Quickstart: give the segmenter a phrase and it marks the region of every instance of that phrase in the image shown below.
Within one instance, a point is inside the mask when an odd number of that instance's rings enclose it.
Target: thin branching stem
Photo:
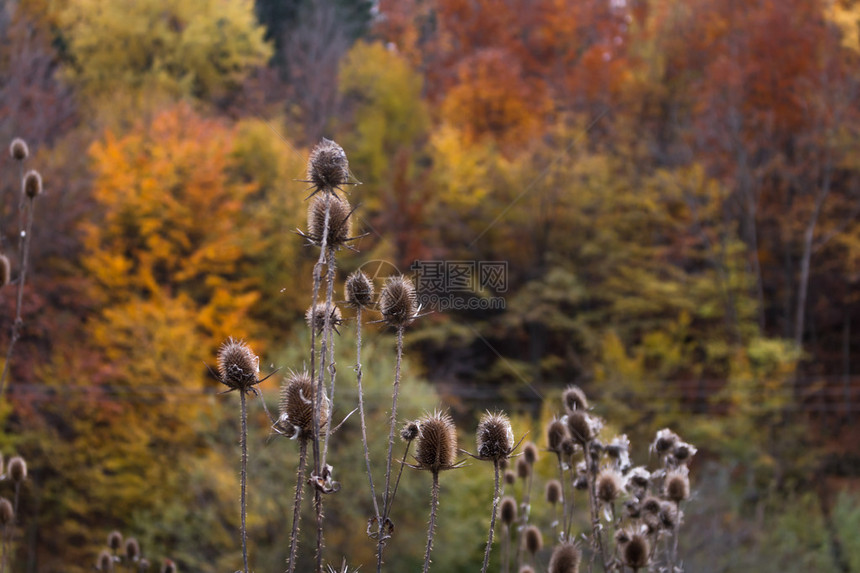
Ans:
[[[247,547],[246,510],[246,494],[247,472],[247,411],[246,396],[244,391],[240,389],[241,425],[241,435],[240,439],[241,443],[241,492],[240,496],[241,514],[241,531],[244,573],[249,573]]]
[[[428,527],[428,536],[424,560],[423,573],[429,572],[430,559],[430,555],[432,547],[435,530],[436,517],[439,500],[439,471],[433,471],[433,481],[431,497],[431,506],[430,519]]]
[[[494,495],[487,543],[481,572],[486,573],[489,561],[492,545],[498,506],[500,499],[500,482],[499,475],[500,471],[499,462],[496,458],[494,461]]]
[[[390,517],[390,506],[393,505],[393,502],[396,496],[405,465],[405,461],[408,455],[412,440],[408,440],[406,446],[403,458],[400,462],[398,474],[393,487],[389,507],[389,512],[386,512],[384,518]]]
[[[363,447],[369,484],[374,510],[374,515],[379,525],[381,518],[371,470],[370,459],[366,428],[366,421],[364,407],[362,381],[363,372],[362,371],[361,353],[362,343],[362,308],[357,305],[356,312],[356,375],[357,381],[360,421]]]
[[[308,440],[307,436],[302,435],[299,439],[300,440],[299,451],[299,459],[296,482],[296,487],[294,501],[294,509],[292,527],[290,539],[290,548],[288,564],[288,573],[295,572],[296,562],[298,537],[301,508],[302,494],[305,480],[304,476],[307,458],[307,444]]]
[[[591,447],[589,442],[584,443],[584,452],[586,464],[586,474],[588,483],[592,526],[592,540],[595,545],[596,551],[600,554],[604,570],[607,570],[607,559],[602,538],[602,530],[600,525],[599,512],[597,505],[596,488],[596,469],[591,457]]]
[[[333,291],[336,265],[334,249],[329,248],[327,258],[327,278],[326,311],[321,352],[325,352],[327,346],[328,354],[329,392],[329,405],[333,411],[334,402],[336,368],[334,360],[334,338],[332,334],[334,326],[331,322],[332,314],[334,308],[333,299]],[[325,468],[327,461],[327,457],[333,412],[328,417],[325,427],[321,465]],[[321,355],[320,377],[322,377],[325,366],[325,356]]]

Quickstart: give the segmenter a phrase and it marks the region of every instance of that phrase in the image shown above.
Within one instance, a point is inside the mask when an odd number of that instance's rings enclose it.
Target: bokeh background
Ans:
[[[860,298],[860,3],[849,0],[158,0],[3,0],[0,8],[0,141],[26,138],[46,192],[37,200],[21,333],[0,407],[0,452],[29,461],[10,570],[32,572],[89,572],[111,529],[136,537],[153,562],[170,556],[182,571],[233,571],[241,562],[238,528],[238,400],[206,372],[226,336],[245,338],[262,358],[263,372],[305,364],[310,336],[301,318],[310,300],[314,253],[294,231],[304,227],[307,150],[324,135],[343,145],[359,185],[347,188],[363,238],[339,257],[340,277],[361,265],[409,270],[414,261],[507,261],[505,308],[436,312],[407,331],[403,418],[441,407],[450,409],[470,449],[479,413],[496,406],[512,415],[517,433],[544,446],[543,425],[561,408],[557,398],[568,383],[581,385],[612,432],[629,435],[635,461],[646,463],[653,432],[668,425],[698,447],[680,548],[689,571],[860,571]],[[273,437],[259,402],[251,402],[249,534],[253,570],[282,571],[288,549],[296,443]],[[474,572],[481,560],[492,491],[492,467],[476,462],[444,476],[435,570]],[[374,545],[363,535],[370,507],[355,416],[333,439],[335,470],[345,489],[330,499],[326,560],[372,569]],[[408,471],[394,516],[399,534],[386,553],[393,571],[415,570],[422,557],[430,476]],[[366,335],[365,377],[376,460],[382,458],[394,357],[392,334],[372,325]],[[19,168],[6,152],[0,160],[2,249],[16,262]],[[338,341],[340,415],[355,407],[351,322]],[[7,348],[15,311],[14,287],[0,290],[0,348]],[[260,386],[271,408],[277,403],[278,374]],[[544,455],[538,475],[552,477],[553,461]],[[534,520],[545,524],[548,510],[535,501]],[[466,300],[500,295],[476,289]]]

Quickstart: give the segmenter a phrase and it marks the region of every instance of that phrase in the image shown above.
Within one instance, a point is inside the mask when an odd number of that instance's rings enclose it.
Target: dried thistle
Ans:
[[[516,471],[517,477],[524,480],[528,478],[531,474],[531,465],[523,458],[517,458]]]
[[[123,541],[123,536],[118,530],[114,530],[109,533],[107,540],[107,544],[110,549],[115,553],[122,547]]]
[[[663,491],[664,497],[676,503],[676,504],[689,498],[690,492],[690,488],[689,477],[682,471],[675,470],[668,473],[665,478]]]
[[[648,565],[650,551],[650,547],[646,537],[638,533],[635,533],[630,536],[629,542],[625,543],[622,549],[622,557],[625,564],[635,570],[643,568]]]
[[[131,537],[125,540],[125,555],[128,560],[133,561],[137,559],[140,555],[140,547],[138,542],[135,538]]]
[[[657,432],[654,442],[651,445],[650,450],[656,453],[661,457],[668,454],[680,440],[677,434],[667,428],[664,428]]]
[[[356,270],[347,277],[345,284],[345,294],[346,304],[354,308],[368,308],[373,304],[374,286],[372,281],[365,273],[360,270]]]
[[[351,237],[352,227],[352,209],[347,201],[335,196],[317,197],[311,203],[308,209],[308,232],[305,236],[312,245],[321,246],[324,238],[328,249],[338,249],[345,246],[356,237]],[[326,202],[329,202],[328,234],[325,233],[326,209]]]
[[[275,425],[276,430],[292,438],[307,439],[313,436],[314,424],[313,418],[316,386],[307,371],[297,372],[291,371],[283,380],[280,391],[279,410],[279,418]],[[323,396],[323,406],[320,412],[320,428],[326,424],[329,416],[329,404],[327,396]]]
[[[524,541],[526,550],[533,556],[543,548],[543,538],[540,529],[534,525],[528,525],[524,532]]]
[[[29,199],[33,199],[42,193],[43,187],[41,175],[35,170],[30,170],[25,175],[23,179],[23,192]]]
[[[562,485],[560,481],[555,479],[547,481],[545,488],[545,498],[548,503],[552,505],[558,504],[562,496]]]
[[[581,560],[581,553],[574,543],[568,541],[560,544],[554,548],[549,564],[548,573],[578,573]]]
[[[19,456],[15,456],[8,461],[8,472],[11,479],[14,483],[19,484],[26,480],[27,476],[27,466],[25,460]]]
[[[514,485],[517,478],[517,473],[512,470],[506,470],[504,474],[504,480],[505,484],[510,485]]]
[[[114,562],[113,557],[110,552],[106,548],[99,553],[97,560],[96,567],[97,571],[104,573],[109,572],[114,570]]]
[[[314,193],[321,191],[332,191],[347,183],[349,179],[349,168],[346,153],[340,145],[323,137],[320,142],[312,149],[308,162],[307,171],[308,180],[315,188]]]
[[[416,439],[419,433],[419,426],[417,421],[410,421],[405,424],[401,430],[400,435],[402,440],[406,442],[410,442],[415,439]]]
[[[417,297],[414,285],[410,279],[402,275],[398,275],[387,278],[379,299],[379,308],[384,322],[393,327],[400,328],[407,326],[413,322],[417,313]]]
[[[504,496],[500,503],[500,518],[505,525],[510,526],[517,520],[517,504],[515,499],[510,496]]]
[[[319,303],[309,308],[306,312],[306,322],[310,328],[314,329],[317,334],[321,333],[325,328],[326,317],[330,325],[337,333],[337,327],[343,323],[341,310],[335,305],[328,306],[327,303]]]
[[[253,388],[259,381],[258,377],[259,369],[259,359],[248,345],[231,337],[220,346],[217,357],[217,362],[219,381],[230,389],[229,391],[238,390],[243,394]]]
[[[612,503],[622,495],[623,491],[623,478],[618,472],[612,469],[605,468],[597,475],[596,486],[596,496],[604,503]]]
[[[450,415],[436,411],[431,415],[426,416],[419,421],[419,432],[414,457],[420,469],[436,472],[453,468],[455,464],[457,445],[456,429]]]
[[[577,442],[582,445],[590,442],[595,439],[599,430],[600,426],[596,419],[583,410],[572,410],[567,415],[567,424],[571,437]]]
[[[4,527],[12,525],[14,523],[15,515],[12,503],[7,498],[0,498],[0,526]]]
[[[555,417],[548,425],[546,430],[547,440],[547,447],[548,451],[560,454],[563,452],[562,448],[562,444],[568,436],[567,426],[562,421]]]
[[[493,413],[487,412],[482,417],[478,425],[476,435],[476,441],[478,456],[483,459],[496,461],[509,458],[514,446],[514,436],[510,421],[507,416],[502,413]]]
[[[17,161],[24,161],[29,155],[29,149],[27,144],[22,138],[14,138],[10,145],[10,156]]]
[[[523,452],[523,457],[528,464],[533,465],[537,461],[538,455],[538,449],[536,445],[532,442],[528,442],[524,445]]]
[[[578,386],[570,385],[565,390],[562,395],[562,402],[567,413],[579,410],[588,410],[588,401],[584,392]]]

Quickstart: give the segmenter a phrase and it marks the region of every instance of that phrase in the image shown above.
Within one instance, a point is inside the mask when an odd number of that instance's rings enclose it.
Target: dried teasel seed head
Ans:
[[[614,538],[617,545],[623,545],[629,542],[632,536],[631,530],[624,529],[620,529],[615,532]]]
[[[10,156],[17,161],[24,161],[29,155],[29,149],[27,144],[22,138],[14,138],[10,145]]]
[[[567,426],[560,420],[555,417],[548,425],[546,430],[547,440],[547,449],[551,452],[559,454],[562,453],[562,443],[568,436]]]
[[[605,503],[611,503],[620,497],[624,491],[623,484],[623,479],[617,471],[604,468],[598,475],[596,481],[596,497]]]
[[[583,445],[592,441],[596,436],[595,426],[590,415],[583,410],[573,410],[567,414],[567,424],[571,437],[577,442]]]
[[[129,560],[133,561],[140,556],[140,546],[138,542],[134,537],[131,537],[126,540],[125,545],[125,555]]]
[[[664,428],[657,432],[654,442],[651,445],[651,450],[661,456],[668,454],[680,440],[677,434],[667,428]]]
[[[641,507],[637,500],[628,500],[624,502],[624,509],[627,516],[632,519],[638,519],[641,515]]]
[[[510,485],[514,485],[517,479],[517,475],[515,471],[511,470],[506,470],[504,474],[504,480],[505,484]]]
[[[504,413],[494,413],[486,412],[482,417],[478,425],[476,433],[476,443],[478,456],[484,459],[493,460],[507,459],[514,446],[514,436],[510,421]]]
[[[307,237],[312,244],[321,246],[325,235],[327,248],[338,249],[346,244],[351,238],[352,227],[351,208],[347,201],[333,195],[326,197],[317,197],[313,199],[308,209],[308,230]],[[328,233],[324,234],[325,228],[326,202],[329,201],[329,210]]]
[[[514,498],[510,496],[504,496],[500,503],[500,518],[502,522],[509,526],[517,520],[517,504]]]
[[[405,424],[401,430],[400,434],[402,441],[410,442],[418,437],[419,431],[419,427],[418,422],[414,421],[410,421]]]
[[[684,442],[677,442],[672,449],[672,457],[678,462],[684,464],[688,463],[697,452],[697,448],[691,444]]]
[[[524,532],[524,541],[526,550],[533,555],[542,549],[543,545],[543,538],[540,529],[534,525],[528,525]]]
[[[246,392],[259,382],[258,378],[259,368],[259,359],[253,352],[248,345],[242,341],[238,341],[230,337],[220,346],[217,356],[217,365],[220,382],[232,389],[242,392]]]
[[[680,513],[674,503],[667,501],[663,501],[660,505],[659,517],[661,526],[666,530],[673,531],[678,526],[680,519]]]
[[[634,487],[640,489],[646,489],[650,480],[650,474],[644,467],[640,466],[632,469],[627,475],[628,487]]]
[[[545,488],[545,498],[548,503],[552,505],[559,503],[562,493],[562,485],[560,481],[556,479],[552,479],[547,482]]]
[[[299,433],[296,437],[304,439],[313,435],[314,427],[313,421],[316,390],[314,382],[306,370],[302,372],[290,372],[283,380],[280,391],[279,417],[275,427],[292,437],[294,432]],[[320,414],[320,427],[324,426],[328,421],[330,405],[327,397],[323,396]]]
[[[576,449],[576,445],[571,438],[567,437],[562,441],[561,446],[561,451],[564,456],[571,456],[575,453]]]
[[[323,138],[312,150],[308,161],[307,174],[308,179],[317,190],[330,191],[347,183],[349,179],[349,169],[347,156],[342,147],[329,139]]]
[[[504,470],[508,469],[509,465],[509,459],[507,458],[503,458],[498,461],[500,470]]]
[[[588,410],[588,401],[585,394],[582,389],[575,385],[569,385],[562,394],[562,401],[565,409],[568,414],[573,411],[580,410]]]
[[[177,569],[176,565],[173,561],[169,559],[165,559],[160,573],[176,573]]]
[[[345,284],[345,296],[346,304],[354,308],[368,308],[373,304],[374,286],[372,281],[365,273],[360,270],[356,270],[347,277]]]
[[[528,478],[531,474],[532,466],[522,457],[517,459],[516,467],[516,471],[517,477],[524,480]]]
[[[0,526],[6,526],[11,525],[14,521],[14,509],[12,503],[8,499],[4,498],[0,498]]]
[[[581,560],[581,553],[574,543],[568,541],[556,546],[552,554],[549,565],[548,573],[578,573]]]
[[[110,549],[115,552],[121,548],[123,544],[123,536],[118,530],[114,530],[109,533],[107,540],[107,544]]]
[[[417,439],[416,449],[414,457],[420,468],[434,472],[450,469],[454,466],[457,449],[457,442],[456,429],[450,415],[436,411],[431,415],[426,416],[419,421],[419,431]]]
[[[22,186],[23,184],[23,192],[28,198],[33,199],[42,193],[43,187],[41,175],[36,170],[29,170],[24,176]]]
[[[331,327],[335,329],[343,323],[341,310],[335,305],[329,306],[326,302],[322,302],[308,308],[305,316],[306,322],[310,328],[314,329],[317,334],[323,332],[325,328],[326,317]]]
[[[11,264],[8,258],[4,255],[0,253],[0,287],[8,285],[11,281]]]
[[[109,572],[114,570],[114,562],[113,557],[110,552],[106,548],[99,553],[96,566],[97,571],[104,573]]]
[[[683,471],[672,471],[667,474],[664,483],[664,497],[676,503],[683,501],[689,498],[690,494],[690,487],[689,478]]]
[[[650,549],[648,541],[646,537],[638,533],[633,533],[630,537],[629,541],[625,544],[622,551],[622,555],[624,563],[635,570],[643,568],[647,566],[649,558]]]
[[[523,453],[523,457],[529,465],[534,465],[538,458],[539,453],[536,445],[532,442],[527,442],[524,446]]]
[[[27,465],[25,460],[19,456],[15,456],[8,461],[8,472],[11,479],[14,483],[20,483],[27,479]]]
[[[405,276],[399,275],[387,278],[379,299],[379,309],[385,322],[390,326],[398,328],[407,326],[413,322],[417,311],[417,296],[413,282]]]

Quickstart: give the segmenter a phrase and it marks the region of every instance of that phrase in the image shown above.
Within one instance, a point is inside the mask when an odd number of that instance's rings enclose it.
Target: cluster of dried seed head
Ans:
[[[379,308],[384,322],[390,326],[400,328],[407,326],[413,322],[417,313],[417,297],[414,285],[410,279],[401,275],[397,275],[387,278],[379,298]]]
[[[308,181],[314,186],[315,191],[332,191],[347,183],[349,179],[349,168],[347,156],[342,147],[333,141],[323,138],[312,150],[308,161],[307,172]]]
[[[514,436],[510,421],[507,416],[502,413],[493,413],[487,412],[482,417],[477,427],[476,436],[477,453],[480,458],[490,460],[497,461],[509,458],[514,446]]]
[[[231,337],[220,346],[217,356],[217,365],[220,382],[232,390],[247,392],[258,382],[259,364],[259,359],[253,352],[248,345]]]
[[[314,382],[306,371],[301,372],[291,372],[285,377],[280,390],[279,417],[275,425],[276,430],[287,437],[305,439],[313,435],[314,427],[314,414],[316,390]],[[319,423],[321,428],[327,423],[329,415],[329,405],[328,398],[323,396]]]
[[[419,430],[414,457],[420,469],[428,470],[435,473],[444,470],[454,468],[457,449],[457,441],[456,430],[452,418],[447,414],[438,411],[421,419],[418,424]]]
[[[322,302],[308,308],[305,315],[306,323],[318,334],[324,331],[326,320],[328,320],[330,326],[336,331],[338,326],[342,324],[343,320],[341,311],[334,303],[330,306],[326,303]]]
[[[357,270],[348,276],[345,283],[345,296],[346,304],[354,308],[369,308],[373,305],[374,285],[370,278],[361,270]]]

